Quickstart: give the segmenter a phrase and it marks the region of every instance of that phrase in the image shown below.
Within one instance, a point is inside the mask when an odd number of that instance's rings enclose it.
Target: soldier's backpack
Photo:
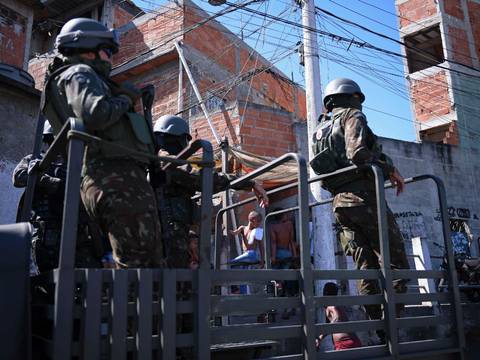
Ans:
[[[339,169],[350,165],[345,155],[344,144],[344,137],[337,133],[342,131],[336,127],[339,127],[339,120],[328,116],[326,114],[322,114],[319,119],[320,123],[313,137],[313,148],[314,158],[310,161],[310,165],[317,175],[321,175],[333,172]]]

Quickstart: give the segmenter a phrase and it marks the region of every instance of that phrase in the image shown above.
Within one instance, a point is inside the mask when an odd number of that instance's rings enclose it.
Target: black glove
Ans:
[[[40,177],[39,183],[39,187],[47,193],[49,194],[53,194],[58,192],[64,189],[64,180],[44,174]]]
[[[126,95],[131,100],[132,104],[136,104],[135,103],[142,95],[142,90],[137,87],[131,83],[129,82],[124,82],[118,86],[115,90],[116,95]]]

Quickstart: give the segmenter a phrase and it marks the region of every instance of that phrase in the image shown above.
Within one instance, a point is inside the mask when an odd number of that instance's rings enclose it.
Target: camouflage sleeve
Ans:
[[[103,82],[94,71],[85,67],[79,67],[78,71],[67,77],[65,83],[65,91],[68,103],[75,115],[83,120],[87,129],[91,131],[100,130],[104,129],[121,119],[124,114],[131,108],[132,104],[129,98],[126,95],[114,96],[109,95],[105,89]]]
[[[201,191],[201,170],[192,167],[188,165],[184,165],[168,171],[171,174],[167,174],[169,182],[178,184],[181,186],[187,186],[196,191]],[[231,181],[235,180],[237,177],[233,175],[215,172],[213,174],[213,192],[216,193],[225,190],[229,186]],[[234,187],[233,190],[251,190],[254,182],[250,181],[238,187]]]
[[[22,188],[27,186],[28,174],[28,166],[30,161],[32,157],[31,153],[30,155],[25,156],[17,165],[14,170],[12,176],[12,182],[14,186],[18,188]]]
[[[360,111],[355,111],[352,115],[345,119],[344,127],[346,154],[348,159],[352,161],[356,165],[362,165],[370,162],[374,162],[381,167],[385,176],[389,175],[393,172],[394,168],[390,159],[388,162],[386,155],[381,152],[381,146],[378,145],[376,137],[368,126],[365,115]]]

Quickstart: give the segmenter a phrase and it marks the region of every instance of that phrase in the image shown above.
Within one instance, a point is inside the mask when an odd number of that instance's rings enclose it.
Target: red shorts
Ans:
[[[356,336],[355,338],[338,341],[334,342],[334,346],[335,350],[340,350],[354,348],[361,347],[362,345],[360,341]]]

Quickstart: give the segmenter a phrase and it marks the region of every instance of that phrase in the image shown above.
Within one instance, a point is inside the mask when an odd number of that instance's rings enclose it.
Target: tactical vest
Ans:
[[[351,108],[334,113],[333,117],[323,117],[313,136],[313,148],[314,158],[310,161],[310,165],[317,175],[324,175],[352,165],[354,164],[347,159],[345,145],[345,137],[344,130],[341,125],[344,119],[352,115],[358,109]],[[363,176],[357,172],[354,173],[340,174],[322,181],[322,187],[333,193],[338,193],[341,188],[348,184],[358,180]]]
[[[101,143],[93,142],[87,145],[87,149],[85,159],[86,163],[94,159],[115,159],[130,158],[143,163],[150,163],[149,159],[109,145],[110,143],[150,155],[154,155],[155,153],[153,133],[145,118],[140,114],[133,112],[127,112],[124,119],[118,121],[103,130],[97,130],[92,134],[105,140],[107,143]],[[66,74],[63,73],[73,66],[89,66],[82,64],[72,64],[59,68],[51,74],[45,85],[42,102],[42,110],[48,119],[55,133],[58,133],[64,124],[68,117],[75,117],[67,103],[65,94],[59,83],[64,80],[68,81],[77,72],[73,71]],[[103,80],[102,82],[104,89],[108,96],[111,96],[111,89]]]

